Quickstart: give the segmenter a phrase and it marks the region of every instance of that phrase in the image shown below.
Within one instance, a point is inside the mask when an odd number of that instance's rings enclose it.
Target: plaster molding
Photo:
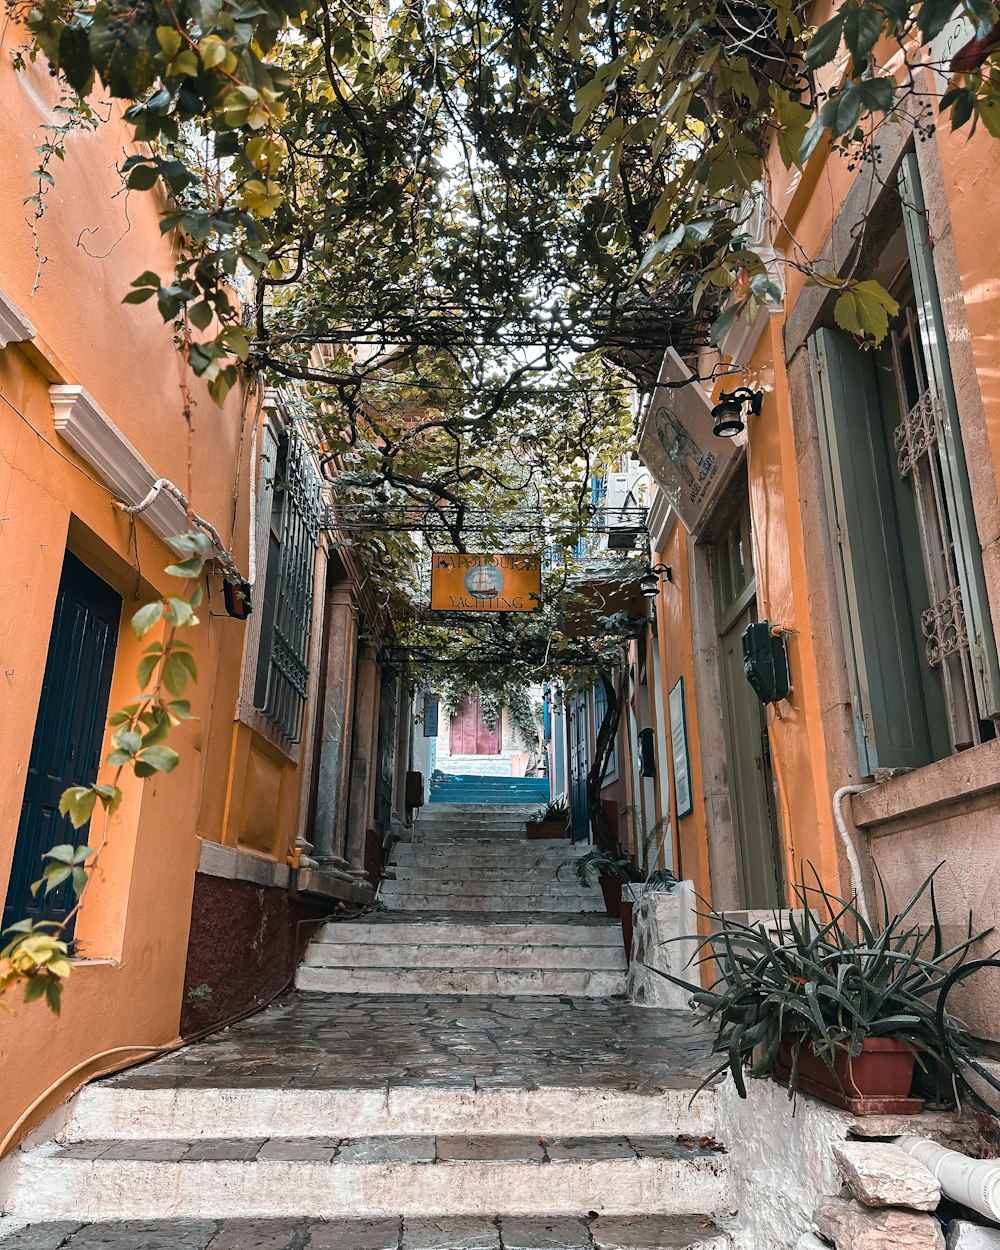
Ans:
[[[668,536],[676,516],[665,492],[658,489],[654,495],[647,516],[647,528],[654,551],[660,549]]]
[[[129,504],[136,504],[144,498],[160,475],[154,471],[82,386],[57,384],[49,387],[56,433],[96,471],[119,499]],[[187,529],[186,511],[170,493],[161,491],[149,508],[138,518],[161,538],[166,539]]]
[[[265,887],[289,888],[291,881],[291,871],[288,865],[250,851],[232,847],[202,839],[197,872],[229,880],[245,881]]]
[[[724,337],[718,349],[721,354],[746,373],[751,358],[769,321],[770,316],[783,314],[785,303],[781,303],[769,303],[767,307],[757,306],[752,323],[747,310],[737,318]],[[783,250],[760,247],[757,251],[765,265],[769,279],[781,289],[783,300],[786,289],[784,271],[785,256]]]
[[[34,326],[6,294],[0,289],[0,349],[6,348],[9,344],[29,341],[36,337],[37,332]]]

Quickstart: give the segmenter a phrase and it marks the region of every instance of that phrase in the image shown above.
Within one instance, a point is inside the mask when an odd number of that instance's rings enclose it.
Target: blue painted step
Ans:
[[[438,803],[497,804],[521,804],[538,806],[548,801],[550,794],[548,778],[530,778],[443,774],[438,772],[432,776],[429,789],[429,801]]]

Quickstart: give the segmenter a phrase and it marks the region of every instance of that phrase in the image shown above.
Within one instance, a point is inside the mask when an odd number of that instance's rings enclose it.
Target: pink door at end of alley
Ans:
[[[450,740],[450,752],[451,756],[462,755],[499,755],[501,748],[500,725],[491,730],[486,724],[478,698],[464,701],[451,719]]]

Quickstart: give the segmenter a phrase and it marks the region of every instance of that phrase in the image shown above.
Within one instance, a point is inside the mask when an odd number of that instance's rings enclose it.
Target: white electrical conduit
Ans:
[[[896,1144],[930,1171],[937,1179],[945,1196],[995,1221],[1000,1221],[1000,1160],[977,1160],[961,1153],[941,1146],[931,1139],[916,1137],[901,1137],[896,1139]]]
[[[871,787],[863,785],[847,785],[839,788],[835,793],[832,801],[834,818],[849,861],[858,910],[867,925],[871,928],[871,922],[865,892],[861,866],[856,847],[844,819],[842,805],[843,801],[847,796],[864,792]]]

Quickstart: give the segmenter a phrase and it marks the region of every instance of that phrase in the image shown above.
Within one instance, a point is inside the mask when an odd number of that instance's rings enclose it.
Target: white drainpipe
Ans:
[[[941,1146],[931,1139],[916,1137],[899,1137],[895,1143],[931,1171],[940,1183],[942,1191],[948,1198],[974,1210],[994,1221],[1000,1221],[1000,1160],[976,1160],[959,1152]]]
[[[857,907],[866,924],[871,928],[871,922],[865,893],[861,866],[856,847],[844,819],[842,807],[843,800],[849,795],[862,793],[871,787],[864,785],[847,785],[841,787],[835,792],[832,802],[834,818],[850,864]]]

